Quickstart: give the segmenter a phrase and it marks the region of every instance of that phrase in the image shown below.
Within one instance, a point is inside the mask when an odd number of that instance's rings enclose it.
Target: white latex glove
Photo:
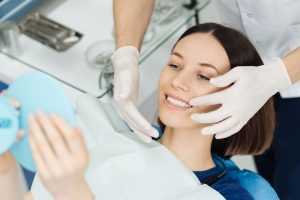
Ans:
[[[152,127],[150,123],[142,116],[138,110],[136,105],[138,93],[139,85],[139,75],[138,64],[139,52],[135,47],[131,46],[125,46],[120,48],[114,53],[112,57],[112,61],[114,64],[115,73],[114,76],[114,95],[115,105],[122,116],[126,121],[130,127],[135,133],[139,138],[146,142],[151,142],[152,138],[150,137],[158,137],[159,135],[156,129]]]
[[[258,67],[248,66],[250,67],[236,67],[224,75],[211,79],[210,82],[214,85],[220,87],[226,87],[233,83],[233,85],[226,89],[218,92],[201,97],[194,98],[189,103],[194,106],[199,106],[221,104],[222,106],[216,110],[208,113],[200,114],[193,114],[190,118],[199,123],[215,123],[212,125],[202,129],[202,134],[206,135],[215,134],[215,138],[220,139],[228,137],[238,132],[248,121],[266,102],[271,96],[280,91],[287,88],[292,84],[285,67],[281,59],[277,58],[269,63]]]

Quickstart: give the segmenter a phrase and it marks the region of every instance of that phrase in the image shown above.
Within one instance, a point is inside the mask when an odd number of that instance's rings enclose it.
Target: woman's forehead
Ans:
[[[194,33],[183,38],[177,43],[172,53],[176,52],[182,55],[183,59],[192,60],[196,62],[202,62],[206,63],[208,62],[217,66],[224,66],[220,68],[224,68],[229,65],[229,60],[227,54],[225,50],[219,41],[210,33]],[[224,70],[220,69],[220,72]]]

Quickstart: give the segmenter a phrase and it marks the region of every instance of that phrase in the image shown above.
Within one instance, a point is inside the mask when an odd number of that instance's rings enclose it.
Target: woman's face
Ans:
[[[174,128],[192,128],[203,127],[203,125],[193,122],[190,116],[194,113],[204,113],[214,110],[220,106],[212,106],[190,107],[189,102],[192,98],[212,93],[221,90],[209,83],[209,79],[215,77],[222,75],[230,69],[229,59],[223,47],[222,46],[213,35],[205,33],[195,33],[180,40],[175,47],[171,55],[167,64],[161,72],[158,88],[159,106],[159,118],[166,126]]]

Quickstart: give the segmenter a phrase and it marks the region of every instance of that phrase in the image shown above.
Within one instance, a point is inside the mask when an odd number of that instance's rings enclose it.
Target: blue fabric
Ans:
[[[8,85],[0,81],[0,92],[5,89],[7,89]]]
[[[29,190],[30,190],[32,185],[35,174],[35,173],[32,172],[27,170],[28,169],[26,169],[22,167],[21,167],[25,178],[28,189]]]
[[[269,183],[259,175],[255,173],[248,170],[240,170],[232,160],[228,159],[222,159],[225,165],[227,170],[226,174],[235,181],[243,188],[248,191],[255,200],[261,200],[259,199],[270,200],[279,200],[279,199],[276,193]],[[216,159],[217,155],[214,155],[214,160],[217,166],[221,167],[222,166],[220,162]]]
[[[254,200],[252,196],[244,189],[239,185],[239,183],[234,180],[230,177],[230,176],[226,175],[225,176],[219,179],[218,181],[211,185],[211,187],[217,191],[227,200]],[[204,171],[194,171],[195,174],[201,182],[203,182],[211,177],[215,176],[219,174],[223,171],[223,167],[215,166],[217,167]]]

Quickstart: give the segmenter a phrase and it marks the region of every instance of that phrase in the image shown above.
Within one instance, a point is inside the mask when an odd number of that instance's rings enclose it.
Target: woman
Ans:
[[[159,82],[159,114],[160,124],[164,133],[159,141],[164,145],[180,159],[192,172],[193,170],[202,183],[211,177],[218,174],[223,170],[215,166],[211,153],[215,153],[224,157],[240,154],[259,154],[265,151],[269,147],[273,137],[274,123],[274,111],[271,99],[261,109],[245,126],[240,132],[228,138],[220,140],[214,139],[212,134],[218,133],[218,129],[213,133],[208,133],[207,136],[200,134],[200,130],[208,125],[206,124],[198,124],[192,121],[190,117],[193,113],[208,112],[217,108],[212,106],[193,108],[188,103],[193,97],[200,96],[215,92],[218,89],[209,83],[209,79],[224,74],[232,68],[239,65],[246,66],[258,66],[263,63],[256,50],[246,37],[240,33],[231,29],[215,24],[202,24],[191,28],[184,33],[175,45],[167,65],[163,70]],[[210,186],[218,191],[227,199],[251,199],[251,196],[232,180],[226,176]]]
[[[253,65],[260,66],[262,62],[256,50],[246,37],[236,31],[217,24],[208,23],[195,26],[187,30],[179,39],[173,49],[168,62],[162,71],[158,85],[159,115],[159,120],[164,133],[158,141],[165,146],[189,169],[194,172],[202,183],[206,183],[210,178],[220,173],[221,169],[217,167],[212,157],[213,153],[223,157],[241,154],[258,154],[264,152],[270,145],[272,140],[274,127],[274,111],[271,99],[261,109],[245,126],[240,132],[226,139],[218,140],[214,138],[213,134],[219,131],[202,135],[200,131],[208,125],[195,123],[190,117],[193,113],[213,111],[217,106],[191,107],[188,102],[194,97],[211,93],[218,90],[207,81],[211,78],[224,74],[232,68],[239,65]],[[87,199],[93,199],[93,195],[84,178],[83,174],[88,162],[88,154],[79,130],[70,128],[61,117],[54,115],[48,116],[40,112],[34,116],[30,116],[30,143],[33,155],[36,162],[38,173],[42,181],[51,194],[57,199]],[[225,175],[210,185],[227,199],[253,199],[249,193],[236,182]],[[239,123],[233,117],[232,121]]]

